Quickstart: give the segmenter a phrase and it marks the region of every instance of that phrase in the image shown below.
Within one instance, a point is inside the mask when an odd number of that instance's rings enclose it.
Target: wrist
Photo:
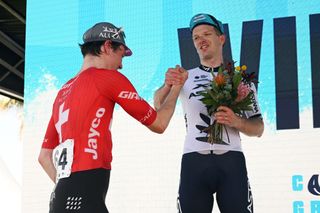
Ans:
[[[176,90],[179,90],[184,86],[180,84],[181,85],[172,85],[171,87],[171,91],[172,89]]]
[[[165,83],[163,87],[164,90],[169,91],[171,89],[172,85]]]

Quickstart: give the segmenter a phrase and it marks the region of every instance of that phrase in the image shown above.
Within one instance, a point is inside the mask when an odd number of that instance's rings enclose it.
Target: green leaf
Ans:
[[[235,89],[237,89],[239,84],[240,84],[240,83],[242,79],[241,73],[239,72],[235,72],[233,78],[233,84]]]
[[[202,102],[206,105],[212,105],[216,102],[214,100],[210,99],[203,99]]]

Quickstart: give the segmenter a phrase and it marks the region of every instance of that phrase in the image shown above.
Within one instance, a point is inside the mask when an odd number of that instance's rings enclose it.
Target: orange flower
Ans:
[[[214,78],[216,79],[214,79],[217,85],[220,86],[224,85],[225,83],[225,78],[223,74],[219,74]]]

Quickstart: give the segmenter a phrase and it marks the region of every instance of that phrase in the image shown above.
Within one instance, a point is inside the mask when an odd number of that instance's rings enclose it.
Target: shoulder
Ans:
[[[111,81],[118,80],[128,80],[126,76],[120,72],[116,70],[102,69],[94,68],[90,68],[89,72],[86,73],[87,76],[90,76],[96,78],[104,78],[106,80],[113,80]]]

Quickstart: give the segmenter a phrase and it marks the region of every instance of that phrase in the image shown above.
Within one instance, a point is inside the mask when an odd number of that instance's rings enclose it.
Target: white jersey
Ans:
[[[188,78],[183,87],[180,93],[180,99],[182,104],[186,126],[186,134],[184,146],[184,153],[188,153],[192,152],[208,150],[235,151],[242,151],[241,145],[241,141],[238,129],[228,127],[224,124],[223,133],[223,144],[210,144],[207,140],[207,133],[200,130],[205,126],[207,128],[209,120],[211,125],[215,119],[208,115],[207,109],[204,104],[200,100],[201,96],[197,95],[197,93],[204,90],[204,85],[208,85],[208,80],[212,80],[212,76],[210,72],[210,68],[200,65],[202,66],[189,70],[188,71]],[[251,88],[254,93],[253,110],[244,112],[243,115],[248,118],[255,117],[261,117],[260,108],[258,104],[255,86],[252,84]]]

